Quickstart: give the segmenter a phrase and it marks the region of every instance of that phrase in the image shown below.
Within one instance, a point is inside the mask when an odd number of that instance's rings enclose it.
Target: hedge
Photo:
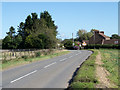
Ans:
[[[95,49],[103,48],[107,48],[116,49],[120,49],[120,43],[119,45],[109,44],[103,44],[105,45],[97,44],[93,45],[95,44],[89,44],[87,45],[83,48],[88,49],[92,49],[97,48]]]

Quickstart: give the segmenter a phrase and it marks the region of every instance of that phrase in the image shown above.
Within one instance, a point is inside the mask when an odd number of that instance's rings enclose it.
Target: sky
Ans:
[[[64,39],[72,38],[72,32],[74,36],[75,39],[77,31],[80,29],[84,29],[88,31],[88,33],[91,29],[95,29],[100,30],[105,32],[105,35],[110,36],[113,34],[118,33],[118,3],[116,2],[3,2],[2,5],[2,35],[0,38],[4,38],[6,36],[6,32],[8,32],[10,27],[11,26],[15,27],[15,28],[17,32],[17,26],[18,26],[20,22],[25,22],[26,17],[32,13],[36,12],[38,15],[39,18],[41,12],[48,11],[52,17],[52,18],[55,22],[55,23],[58,27],[57,32],[58,30],[58,36],[56,37]]]

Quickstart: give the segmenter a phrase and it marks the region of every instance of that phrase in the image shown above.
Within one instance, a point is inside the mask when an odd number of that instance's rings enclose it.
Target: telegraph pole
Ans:
[[[72,33],[73,45],[74,47],[74,44],[73,33]]]

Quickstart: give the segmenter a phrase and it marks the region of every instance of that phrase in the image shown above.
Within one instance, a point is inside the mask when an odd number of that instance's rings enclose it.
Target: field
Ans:
[[[109,79],[111,84],[114,84],[114,87],[117,87],[118,85],[118,59],[120,59],[120,56],[118,55],[119,53],[118,54],[119,51],[115,49],[102,49],[100,50],[101,54],[102,62],[105,64],[101,65],[111,74],[107,77]]]
[[[104,87],[111,88],[118,88],[119,84],[118,83],[118,58],[120,59],[120,56],[118,57],[118,49],[95,49],[91,51],[95,51],[94,52],[81,66],[76,73],[76,74],[73,78],[71,83],[70,84],[68,88],[80,88],[80,90],[83,88],[106,88]],[[107,73],[104,71],[106,71],[110,74],[106,74],[101,78],[102,77],[97,77],[103,74],[100,73]],[[108,81],[107,82],[108,82],[110,87],[107,87],[107,86],[106,82],[104,82],[102,78]],[[101,65],[99,65],[96,63],[97,61],[100,63],[101,61]],[[98,60],[98,56],[100,56],[99,60]],[[99,67],[100,69],[96,68]],[[97,75],[97,74],[100,74],[98,76]]]

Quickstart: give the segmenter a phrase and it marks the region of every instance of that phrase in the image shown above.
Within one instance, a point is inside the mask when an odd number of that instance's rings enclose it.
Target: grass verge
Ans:
[[[100,49],[102,61],[104,64],[102,66],[111,74],[107,76],[109,77],[107,77],[110,81],[111,85],[113,83],[115,86],[112,88],[118,88],[119,85],[120,87],[120,84],[118,82],[118,58],[120,58],[120,56],[118,54],[118,49]]]
[[[63,55],[71,52],[69,51],[60,51],[62,52],[52,53],[54,54],[45,55],[37,57],[24,59],[23,58],[11,60],[12,61],[8,61],[4,63],[2,63],[2,65],[0,65],[1,66],[2,66],[2,70],[3,70],[15,67],[20,65],[24,65],[32,62],[44,60],[52,58],[58,56]]]
[[[98,53],[98,51],[96,50],[91,50],[95,52],[81,65],[81,66],[77,72],[75,77],[73,77],[73,81],[72,82],[69,86],[68,88],[70,89],[75,88],[94,88],[95,84],[99,82],[98,81],[95,74],[95,67],[96,67],[95,63],[96,57]]]

